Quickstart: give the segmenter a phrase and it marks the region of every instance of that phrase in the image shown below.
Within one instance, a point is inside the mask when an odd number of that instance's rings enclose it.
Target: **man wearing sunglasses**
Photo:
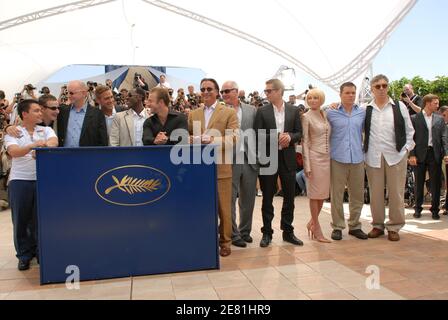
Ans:
[[[252,225],[252,220],[256,194],[256,183],[259,169],[256,160],[256,138],[253,130],[256,111],[255,107],[242,102],[239,98],[238,84],[233,81],[227,81],[222,86],[221,94],[225,103],[236,111],[238,118],[240,130],[240,138],[235,148],[234,161],[232,167],[232,201],[231,205],[232,217],[232,244],[238,247],[246,247],[248,243],[252,243],[254,239],[250,236]],[[238,195],[239,217],[239,226],[237,226],[236,219],[236,203]]]
[[[406,106],[401,102],[392,100],[388,95],[389,81],[385,75],[377,75],[371,81],[371,90],[375,99],[366,107],[365,134],[364,148],[366,163],[366,170],[368,174],[373,230],[368,234],[369,238],[377,238],[385,234],[384,230],[388,230],[388,240],[393,241],[400,241],[399,232],[405,224],[404,203],[404,192],[407,169],[408,153],[414,149],[415,145],[413,138],[415,132]],[[385,210],[384,191],[387,186],[389,197],[389,220],[385,225]]]
[[[218,172],[218,210],[220,222],[219,230],[220,236],[219,242],[220,248],[220,256],[225,257],[231,255],[232,229],[231,209],[232,189],[232,165],[226,161],[226,152],[231,151],[236,142],[239,127],[237,114],[234,109],[228,107],[218,102],[219,94],[219,86],[215,79],[206,78],[202,80],[200,85],[204,106],[190,112],[188,120],[189,133],[191,134],[190,140],[195,143],[210,144],[218,144],[217,154],[222,155],[217,166]]]
[[[266,86],[265,93],[270,103],[258,108],[254,125],[259,140],[265,136],[266,146],[266,153],[269,163],[260,163],[260,167],[271,167],[275,166],[274,160],[276,157],[270,154],[271,143],[275,141],[278,146],[273,152],[278,152],[277,156],[277,167],[274,174],[264,175],[260,174],[260,184],[263,195],[262,209],[263,225],[262,230],[263,236],[259,246],[263,247],[267,247],[271,244],[273,234],[272,223],[274,216],[273,198],[276,191],[277,179],[279,176],[284,194],[282,211],[281,212],[281,230],[283,230],[283,240],[295,245],[303,245],[303,242],[294,235],[292,223],[294,218],[295,179],[297,166],[296,158],[295,145],[300,142],[302,135],[302,129],[299,112],[299,109],[284,102],[283,95],[285,90],[282,82],[277,79],[273,79],[266,82]],[[260,158],[260,151],[258,155]]]
[[[61,147],[75,147],[98,146],[108,146],[108,138],[105,118],[103,114],[99,109],[92,106],[88,103],[88,88],[86,84],[80,81],[71,81],[67,87],[71,102],[70,106],[63,105],[61,107],[57,125],[59,141]]]
[[[40,97],[38,101],[42,109],[42,123],[38,125],[44,126],[51,127],[56,131],[56,126],[57,118],[59,114],[59,106],[57,98],[54,96],[49,94],[45,94]]]
[[[46,94],[39,97],[38,102],[41,108],[42,118],[42,122],[37,125],[45,127],[51,127],[57,133],[57,118],[59,114],[59,106],[57,98],[52,95]],[[21,138],[21,132],[17,125],[21,126],[22,122],[19,118],[16,125],[12,125],[6,126],[5,131],[6,133],[15,138]]]

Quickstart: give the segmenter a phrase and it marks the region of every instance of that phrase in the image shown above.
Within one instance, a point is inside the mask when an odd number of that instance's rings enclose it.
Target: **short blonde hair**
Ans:
[[[316,88],[309,90],[309,91],[306,96],[305,102],[308,108],[309,108],[308,101],[308,97],[315,96],[317,96],[318,97],[321,104],[321,107],[325,102],[325,94],[322,90]]]

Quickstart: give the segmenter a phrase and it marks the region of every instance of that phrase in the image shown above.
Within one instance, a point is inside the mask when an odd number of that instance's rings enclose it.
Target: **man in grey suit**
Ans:
[[[416,201],[414,217],[418,219],[421,215],[423,202],[423,192],[426,173],[429,170],[430,182],[430,189],[432,197],[432,203],[431,210],[433,220],[440,220],[439,212],[442,168],[441,170],[442,160],[448,161],[448,144],[447,129],[445,123],[444,118],[436,113],[439,106],[439,98],[435,95],[429,94],[423,98],[423,111],[411,117],[412,122],[415,130],[414,139],[416,146],[410,153],[410,164],[415,167],[416,186],[415,190],[416,194]]]
[[[252,225],[252,220],[256,194],[256,184],[258,173],[258,167],[256,161],[256,140],[255,131],[253,130],[256,111],[255,107],[241,102],[238,96],[239,88],[236,82],[232,81],[227,81],[222,86],[221,94],[226,104],[230,107],[234,108],[237,113],[241,132],[240,138],[234,151],[234,159],[232,167],[232,202],[231,206],[232,218],[232,244],[238,247],[246,247],[248,243],[252,243],[254,239],[250,236]],[[236,219],[236,199],[238,195],[239,215],[239,226],[237,226]]]

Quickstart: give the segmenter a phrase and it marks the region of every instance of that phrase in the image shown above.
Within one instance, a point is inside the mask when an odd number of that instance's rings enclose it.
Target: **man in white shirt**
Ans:
[[[96,101],[99,105],[99,109],[101,110],[105,117],[107,130],[108,135],[110,135],[110,129],[114,118],[117,113],[123,110],[119,107],[115,107],[115,101],[113,93],[111,89],[107,86],[97,86],[95,90],[95,95]]]
[[[407,107],[401,102],[395,102],[388,96],[389,80],[385,75],[378,75],[371,80],[371,90],[375,99],[367,106],[366,113],[364,151],[366,155],[366,166],[369,183],[373,229],[369,234],[369,238],[377,238],[383,235],[387,228],[389,241],[400,241],[399,232],[405,224],[404,203],[404,189],[406,177],[408,153],[415,147],[413,137],[415,133]],[[385,225],[385,210],[384,191],[387,186],[389,201],[389,220]]]
[[[9,135],[5,135],[5,146],[9,155],[13,158],[10,175],[9,192],[9,197],[12,215],[14,244],[16,251],[16,255],[19,260],[18,269],[22,271],[30,268],[30,262],[34,256],[38,256],[37,230],[36,175],[36,165],[34,148],[45,147],[58,147],[58,139],[52,128],[48,127],[38,126],[37,124],[42,122],[42,111],[40,106],[36,100],[24,100],[18,104],[18,113],[23,122],[21,126],[17,126],[21,136],[17,138]]]
[[[148,109],[144,107],[144,100],[146,95],[144,90],[140,88],[135,88],[130,91],[128,95],[128,104],[130,109],[126,111],[117,113],[112,122],[109,137],[110,146],[143,146],[142,138],[143,136],[143,125],[145,121],[149,116]]]
[[[168,89],[172,88],[170,84],[166,81],[166,75],[162,74],[159,79],[160,81],[158,85],[156,86],[159,87]]]

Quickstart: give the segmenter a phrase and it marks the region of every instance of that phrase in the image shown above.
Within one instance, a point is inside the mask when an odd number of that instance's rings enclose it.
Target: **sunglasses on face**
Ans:
[[[375,85],[374,88],[378,90],[382,89],[386,89],[388,88],[388,84],[377,84],[379,85]]]
[[[83,90],[79,90],[81,91],[68,92],[69,95],[73,95],[80,92],[86,92]]]
[[[59,106],[47,107],[49,106],[44,106],[44,108],[49,109],[53,111],[59,110],[61,108]]]
[[[224,94],[228,94],[234,90],[237,90],[234,88],[230,89],[226,89],[219,92],[223,95]]]
[[[279,89],[268,89],[264,90],[264,92],[266,95],[270,94],[274,91],[277,91]]]
[[[202,93],[206,92],[206,91],[210,93],[211,92],[215,89],[214,88],[207,87],[205,88],[201,88],[200,90]]]

